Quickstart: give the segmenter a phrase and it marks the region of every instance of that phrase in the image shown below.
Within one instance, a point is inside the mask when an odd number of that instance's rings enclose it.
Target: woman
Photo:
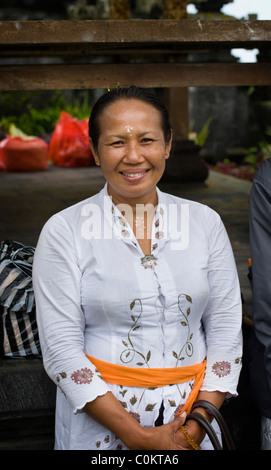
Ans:
[[[241,343],[241,309],[239,285],[230,243],[219,216],[206,206],[162,193],[157,187],[170,153],[172,135],[165,106],[148,91],[135,87],[112,90],[100,98],[93,109],[89,124],[90,141],[96,164],[100,166],[107,182],[100,193],[61,212],[50,219],[42,230],[35,255],[33,276],[40,336],[45,367],[49,375],[58,386],[56,414],[56,449],[144,449],[177,450],[209,447],[203,431],[194,421],[183,422],[195,398],[208,400],[219,408],[227,395],[235,395],[240,369]]]

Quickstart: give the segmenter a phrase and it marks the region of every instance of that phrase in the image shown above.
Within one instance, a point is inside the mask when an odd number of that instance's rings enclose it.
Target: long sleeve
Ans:
[[[81,270],[79,268],[73,232],[67,221],[59,215],[55,215],[45,225],[40,236],[34,257],[33,272],[33,283],[35,295],[38,326],[45,369],[50,377],[61,389],[75,412],[81,410],[86,403],[107,392],[109,387],[101,380],[94,367],[86,357],[84,340],[85,320],[81,307],[80,290]]]
[[[210,295],[202,319],[206,337],[207,353],[207,362],[206,373],[202,389],[209,391],[217,390],[235,395],[241,366],[242,346],[241,324],[242,318],[240,287],[234,258],[231,245],[226,231],[221,219],[217,216],[215,224],[210,225],[210,244],[208,266],[208,278],[210,289]]]

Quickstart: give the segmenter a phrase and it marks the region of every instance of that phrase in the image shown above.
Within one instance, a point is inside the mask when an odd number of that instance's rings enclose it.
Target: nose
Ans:
[[[144,161],[144,157],[142,154],[140,147],[137,143],[137,142],[129,140],[127,143],[126,148],[125,155],[123,159],[124,162],[132,164],[137,163]]]

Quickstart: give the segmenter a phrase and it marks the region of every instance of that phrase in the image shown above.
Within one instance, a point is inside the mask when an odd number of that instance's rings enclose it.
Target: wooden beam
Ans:
[[[228,47],[232,48],[241,47],[245,48],[270,47],[271,35],[271,21],[261,21],[225,20],[221,21],[209,20],[183,20],[119,20],[49,21],[0,21],[0,50],[18,50],[40,51],[43,55],[54,52],[54,48],[59,49],[63,48],[67,51],[70,46],[81,48],[88,47],[89,51],[99,49],[108,50],[116,47],[120,50],[139,46],[161,48],[171,45],[180,49],[189,47],[196,48],[206,47],[210,48]]]
[[[4,91],[15,90],[56,89],[80,89],[109,88],[116,87],[118,83],[122,86],[128,86],[134,84],[145,87],[162,87],[219,86],[271,86],[271,63],[255,63],[251,64],[233,63],[220,63],[180,64],[172,63],[164,64],[145,64],[96,64],[74,65],[37,65],[0,67],[0,90]]]
[[[169,118],[173,131],[175,141],[186,140],[188,139],[189,131],[189,87],[169,87],[164,89],[164,93],[163,97],[167,107],[169,114]]]

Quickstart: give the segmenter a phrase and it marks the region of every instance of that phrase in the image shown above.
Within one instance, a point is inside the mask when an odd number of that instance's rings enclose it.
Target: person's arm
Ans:
[[[84,410],[87,414],[111,431],[115,433],[122,442],[131,450],[185,450],[186,442],[184,441],[182,446],[182,441],[176,442],[176,434],[179,428],[184,424],[186,417],[181,415],[174,419],[171,423],[156,427],[146,428],[140,425],[123,407],[111,392],[105,395],[98,397],[93,401],[86,404]]]
[[[59,387],[75,413],[80,412],[87,402],[107,393],[110,389],[97,373],[96,368],[85,355],[85,317],[81,305],[81,272],[78,261],[76,248],[72,230],[67,220],[58,215],[52,217],[45,225],[40,235],[35,252],[33,267],[33,285],[35,294],[36,312],[43,362],[45,370],[54,383]]]
[[[217,391],[214,392],[200,391],[198,395],[197,400],[205,400],[213,404],[218,410],[221,407],[226,397],[226,393]],[[196,443],[200,445],[204,438],[206,434],[202,426],[193,420],[188,420],[185,427],[189,436],[193,438]],[[212,416],[203,408],[197,407],[195,410],[196,412],[202,414],[210,423],[212,420]],[[176,442],[183,446],[185,445],[184,438],[183,434],[179,430],[176,434]]]

